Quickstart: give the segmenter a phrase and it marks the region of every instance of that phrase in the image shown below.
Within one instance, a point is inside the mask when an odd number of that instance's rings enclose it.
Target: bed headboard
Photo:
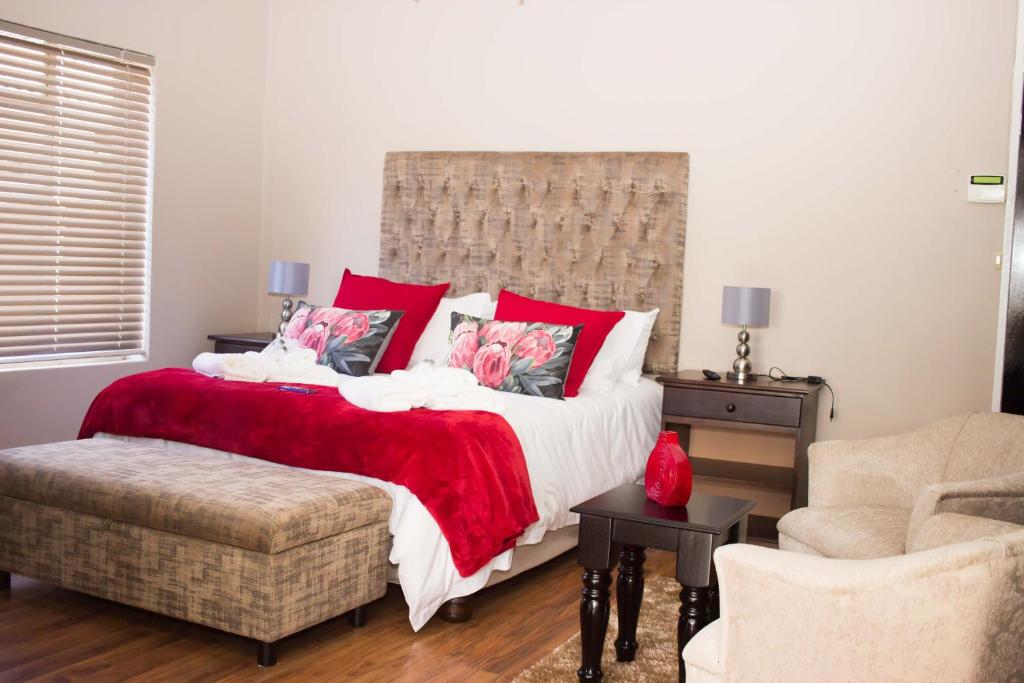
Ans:
[[[668,372],[676,370],[679,349],[688,176],[688,153],[507,153],[485,152],[391,152],[385,158],[379,271],[382,277],[413,282],[452,282],[448,297],[488,290],[494,297],[502,287],[533,297],[588,308],[644,310],[661,308],[644,365],[648,372]]]

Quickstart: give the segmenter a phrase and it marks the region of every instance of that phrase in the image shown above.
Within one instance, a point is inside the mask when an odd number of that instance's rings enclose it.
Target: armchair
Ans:
[[[736,543],[719,548],[714,555],[720,589],[720,617],[697,634],[683,651],[688,683],[779,681],[989,681],[1018,680],[1024,673],[1024,526],[944,512],[936,516],[977,520],[996,535],[900,556],[867,560],[837,560]],[[946,520],[939,528],[955,528],[954,520]]]
[[[870,439],[823,442],[812,445],[809,451],[809,505],[786,514],[778,523],[780,549],[834,558],[865,559],[903,554],[915,546],[914,539],[928,519],[940,513],[958,513],[1024,525],[1024,416],[995,413],[970,413],[951,417],[909,433]]]

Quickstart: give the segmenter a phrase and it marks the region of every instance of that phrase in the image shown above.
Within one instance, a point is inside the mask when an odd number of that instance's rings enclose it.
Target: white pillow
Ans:
[[[654,309],[648,312],[635,314],[643,321],[634,347],[625,364],[622,372],[619,377],[619,381],[633,385],[639,385],[642,372],[642,368],[653,328],[660,309]]]
[[[407,367],[412,367],[428,359],[438,365],[443,365],[448,354],[451,325],[451,315],[454,311],[480,317],[487,317],[486,312],[492,308],[492,301],[488,292],[479,292],[456,298],[442,298],[438,306],[417,342]]]
[[[581,386],[583,390],[604,391],[611,390],[620,379],[635,384],[639,383],[640,371],[651,331],[660,309],[647,312],[625,311],[625,315],[610,331],[587,373]],[[627,376],[631,378],[634,365],[636,366],[636,380],[625,379]],[[639,362],[634,360],[639,353]]]

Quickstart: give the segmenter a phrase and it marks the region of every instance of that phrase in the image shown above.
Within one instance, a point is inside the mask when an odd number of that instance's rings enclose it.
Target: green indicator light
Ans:
[[[974,175],[970,177],[970,183],[974,185],[1002,185],[1005,177],[996,175]]]

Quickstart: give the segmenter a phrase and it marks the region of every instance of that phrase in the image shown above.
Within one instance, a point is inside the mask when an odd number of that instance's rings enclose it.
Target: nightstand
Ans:
[[[643,597],[645,548],[656,548],[676,553],[676,579],[681,586],[676,659],[679,669],[678,681],[685,682],[685,669],[681,654],[684,647],[697,632],[718,616],[717,577],[713,564],[713,552],[724,544],[746,542],[747,515],[756,504],[749,500],[694,493],[686,506],[664,507],[647,499],[644,486],[625,484],[570,509],[580,514],[578,560],[584,571],[580,613],[582,665],[578,672],[578,681],[600,681],[603,677],[601,661],[609,614],[611,568],[618,561],[617,601],[619,632],[615,641],[616,659],[621,662],[634,660],[637,647],[636,630]]]
[[[214,353],[242,353],[250,351],[261,351],[276,337],[275,333],[255,332],[251,333],[225,334],[210,334],[207,339],[214,341]]]
[[[759,377],[756,381],[740,382],[723,377],[717,381],[708,380],[698,370],[686,370],[675,374],[660,376],[656,380],[664,386],[663,411],[663,429],[673,429],[679,433],[680,443],[690,456],[694,474],[724,480],[732,480],[790,494],[791,508],[807,506],[807,449],[815,439],[819,391],[823,385],[811,385],[804,382],[782,382]],[[694,456],[689,449],[691,426],[721,428],[792,435],[795,440],[793,467],[786,467],[751,463],[735,460]],[[749,532],[752,537],[777,538],[775,528],[776,518],[751,514]]]

